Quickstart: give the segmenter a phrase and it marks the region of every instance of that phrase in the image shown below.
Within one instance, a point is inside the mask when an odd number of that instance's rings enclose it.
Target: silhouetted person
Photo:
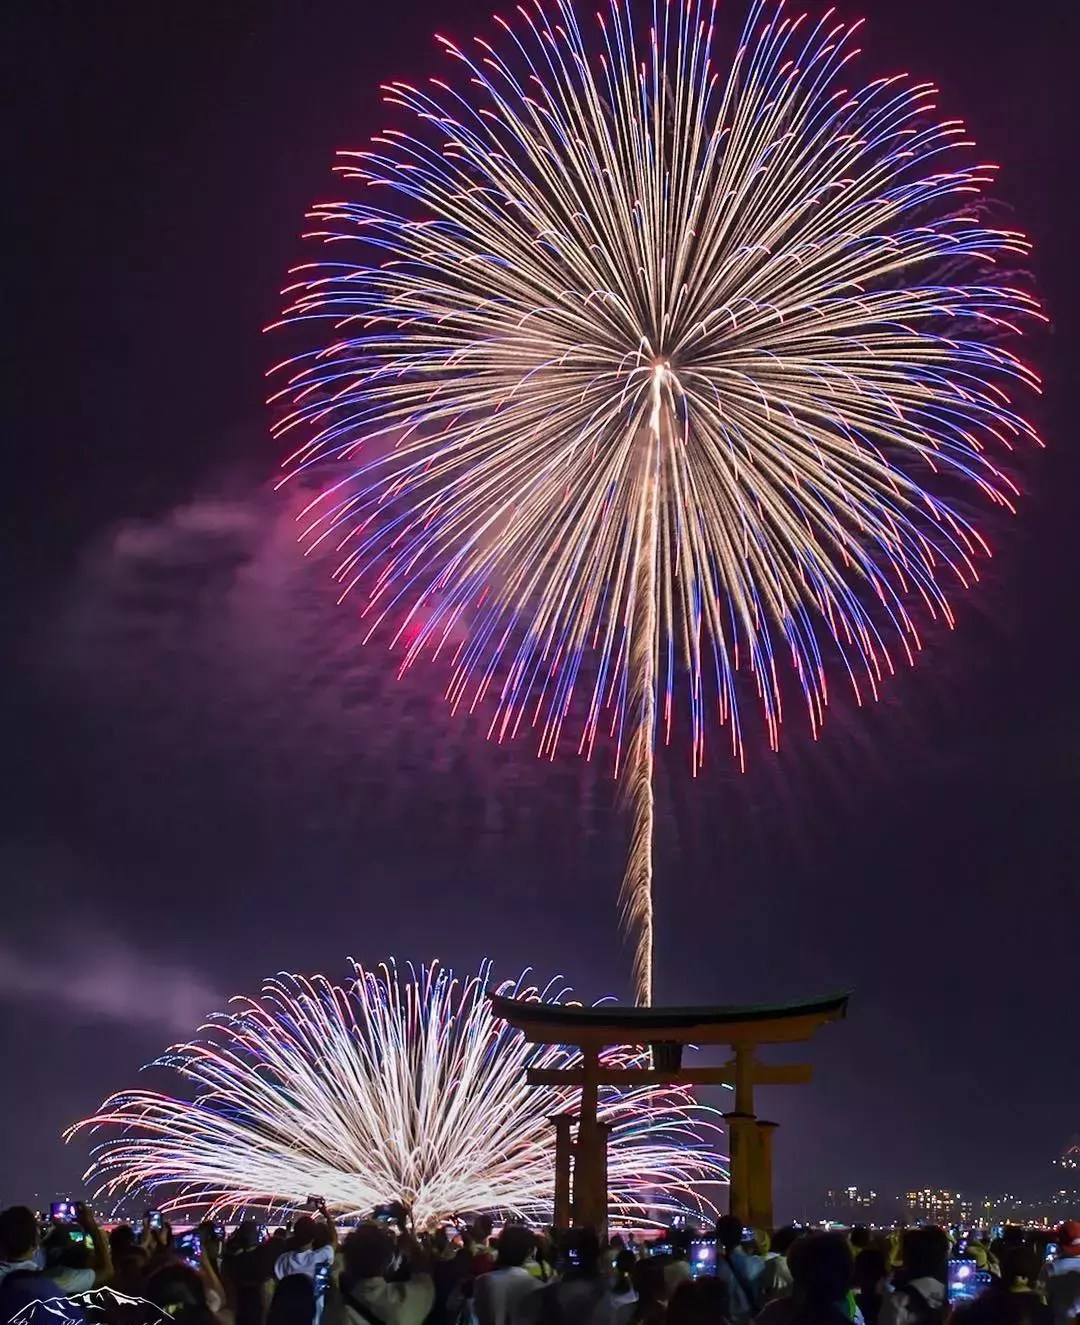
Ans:
[[[788,1263],[792,1278],[792,1295],[774,1301],[764,1308],[757,1319],[760,1325],[849,1325],[845,1304],[852,1285],[854,1266],[850,1245],[845,1237],[838,1233],[811,1233],[798,1238],[789,1248]]]
[[[282,1278],[277,1284],[266,1317],[266,1325],[313,1325],[316,1308],[315,1282],[308,1275],[297,1273]]]
[[[947,1269],[950,1247],[948,1235],[943,1229],[932,1227],[907,1229],[902,1240],[902,1263],[894,1278],[894,1291],[884,1298],[879,1315],[879,1325],[940,1325],[946,1314],[947,1302]]]

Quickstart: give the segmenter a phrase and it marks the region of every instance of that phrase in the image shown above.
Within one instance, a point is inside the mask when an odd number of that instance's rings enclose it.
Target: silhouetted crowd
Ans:
[[[45,1222],[24,1206],[0,1211],[0,1325],[376,1325],[946,1325],[1080,1325],[1080,1222],[1068,1222],[1052,1235],[1010,1227],[993,1239],[967,1234],[959,1247],[944,1229],[810,1231],[788,1226],[771,1236],[745,1229],[731,1216],[718,1221],[714,1241],[677,1229],[647,1244],[617,1235],[604,1242],[587,1230],[542,1233],[510,1223],[497,1234],[486,1216],[419,1236],[410,1231],[405,1211],[396,1206],[341,1235],[323,1206],[272,1232],[247,1219],[229,1235],[213,1221],[178,1235],[153,1211],[138,1225],[120,1224],[105,1234],[88,1208],[79,1204],[68,1222]]]

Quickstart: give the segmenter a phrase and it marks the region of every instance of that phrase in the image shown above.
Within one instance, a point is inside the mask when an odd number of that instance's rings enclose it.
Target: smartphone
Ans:
[[[692,1243],[691,1252],[691,1277],[696,1278],[716,1275],[716,1243]]]
[[[89,1235],[82,1228],[72,1227],[67,1230],[67,1235],[71,1242],[82,1245],[86,1245],[90,1243]]]
[[[77,1214],[76,1203],[72,1201],[61,1201],[50,1204],[50,1222],[55,1223],[76,1223]]]
[[[162,1229],[163,1225],[163,1217],[160,1210],[150,1210],[147,1214],[148,1225],[150,1229],[156,1231]]]
[[[177,1253],[186,1263],[194,1268],[198,1268],[202,1259],[202,1249],[200,1235],[196,1230],[175,1236],[174,1247]]]
[[[947,1294],[949,1304],[971,1301],[991,1284],[991,1276],[988,1270],[978,1270],[975,1260],[963,1258],[953,1258],[948,1261]]]
[[[133,1222],[132,1228],[136,1239],[140,1239],[142,1236],[144,1228],[144,1222],[141,1218]]]
[[[316,1267],[313,1279],[315,1296],[317,1300],[321,1299],[325,1294],[329,1285],[330,1268],[329,1264],[322,1264]]]
[[[268,1232],[268,1225],[257,1225],[257,1239],[260,1244],[266,1241]]]
[[[1051,1258],[1057,1255],[1058,1249],[1058,1244],[1054,1243],[1048,1243],[1045,1250],[1045,1254],[1047,1259]]]

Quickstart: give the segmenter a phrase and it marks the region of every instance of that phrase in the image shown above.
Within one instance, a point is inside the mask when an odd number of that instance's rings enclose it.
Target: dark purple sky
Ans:
[[[4,916],[0,939],[0,1202],[70,1189],[86,1157],[58,1136],[211,1003],[279,968],[344,972],[344,957],[428,959],[566,974],[584,997],[629,993],[629,958],[613,923],[626,834],[604,768],[535,762],[529,741],[498,750],[441,708],[438,677],[424,673],[398,685],[380,652],[359,652],[348,610],[334,609],[325,567],[300,561],[285,505],[265,487],[277,457],[265,433],[263,371],[274,354],[259,329],[272,318],[306,205],[328,192],[331,155],[381,127],[377,82],[440,69],[433,28],[464,38],[485,26],[489,4],[475,1],[188,0],[187,4],[13,0],[0,20],[6,110],[5,479],[9,647],[0,690],[6,771],[0,821]],[[909,70],[942,83],[942,110],[965,116],[987,157],[1004,166],[999,194],[1037,241],[1037,274],[1057,327],[1033,350],[1050,388],[1038,417],[1051,449],[1025,464],[1027,495],[984,582],[961,609],[958,633],[932,639],[917,670],[899,677],[874,713],[838,711],[816,748],[794,730],[779,759],[759,749],[745,778],[728,768],[718,739],[707,776],[691,784],[681,752],[665,762],[660,775],[658,1000],[717,1002],[779,998],[855,987],[851,1018],[815,1045],[818,1084],[762,1103],[779,1121],[780,1213],[838,1181],[896,1189],[912,1181],[998,1189],[1049,1183],[1049,1161],[1080,1122],[1076,1037],[1080,771],[1076,530],[1080,456],[1073,435],[1076,356],[1076,0],[866,0],[868,70]]]

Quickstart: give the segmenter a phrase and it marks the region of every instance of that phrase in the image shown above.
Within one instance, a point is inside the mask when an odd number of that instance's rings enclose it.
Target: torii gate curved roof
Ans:
[[[820,998],[784,1004],[659,1008],[608,1004],[581,1006],[548,1003],[489,994],[494,1013],[522,1032],[529,1042],[604,1046],[627,1043],[734,1044],[739,1042],[761,1044],[806,1041],[820,1025],[845,1017],[850,990]]]

